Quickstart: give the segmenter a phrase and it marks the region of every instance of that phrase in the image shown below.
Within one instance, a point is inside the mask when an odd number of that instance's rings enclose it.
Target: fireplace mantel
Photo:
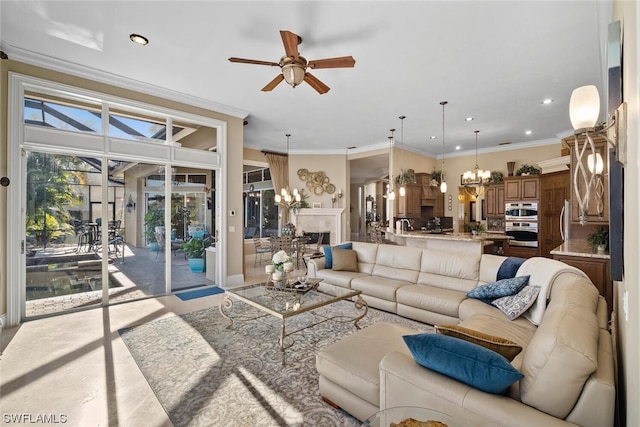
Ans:
[[[342,223],[341,218],[344,208],[305,208],[299,210],[296,214],[292,215],[291,221],[296,225],[296,233],[307,232],[320,232],[331,231],[331,245],[339,244],[342,240]]]

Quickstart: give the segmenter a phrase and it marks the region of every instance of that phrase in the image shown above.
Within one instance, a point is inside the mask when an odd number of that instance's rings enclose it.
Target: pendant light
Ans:
[[[394,180],[393,175],[393,148],[392,150],[393,144],[393,135],[396,129],[390,129],[392,135],[388,137],[389,141],[389,160],[390,164],[389,171],[389,182],[387,190],[387,198],[391,201],[395,200],[395,194],[393,184]]]
[[[296,187],[291,194],[289,191],[288,185],[287,185],[281,189],[281,194],[276,194],[274,198],[275,203],[284,207],[287,209],[291,208],[293,204],[301,201],[301,195]],[[287,142],[287,149],[286,147],[287,155],[287,164],[288,166],[289,152],[289,142],[290,134],[286,134]]]
[[[443,144],[442,142],[443,147],[442,160],[442,174],[440,188],[441,193],[447,193],[447,185],[445,175],[445,159],[444,161],[445,153],[445,115],[444,113],[445,109],[445,105],[449,102],[443,101],[439,103],[442,105],[442,138]]]
[[[403,123],[406,116],[398,116],[401,121],[401,140],[400,145],[401,153],[400,151],[401,157],[400,161],[401,165],[401,173],[399,179],[400,188],[399,191],[400,196],[403,197],[406,195],[406,176],[403,167],[403,153],[404,149],[403,140]]]

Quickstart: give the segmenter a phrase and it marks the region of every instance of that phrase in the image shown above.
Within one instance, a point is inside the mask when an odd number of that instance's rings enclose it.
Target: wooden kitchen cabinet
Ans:
[[[539,175],[531,175],[527,176],[516,176],[504,178],[505,198],[506,201],[534,201],[539,200]]]
[[[509,245],[508,256],[523,258],[527,259],[533,257],[539,256],[539,248],[519,246]]]
[[[440,188],[431,186],[431,174],[423,173],[416,173],[417,184],[421,185],[422,189],[421,202],[421,206],[433,207],[433,211],[432,216],[437,217],[445,216],[445,207],[444,194],[440,192]]]
[[[445,216],[445,202],[444,193],[441,193],[439,188],[435,188],[435,203],[433,211],[433,216],[436,217],[441,217]]]
[[[503,182],[499,184],[493,184],[488,186],[485,191],[485,201],[486,217],[504,217],[505,211],[505,187]]]
[[[606,258],[588,257],[554,254],[553,258],[575,267],[581,270],[589,277],[600,293],[606,299],[609,315],[613,307],[613,285],[610,279],[610,260]]]
[[[604,169],[600,177],[602,183],[601,216],[598,212],[598,194],[593,186],[591,190],[588,207],[588,220],[589,224],[594,224],[609,225],[609,183],[607,179],[608,175],[609,153],[607,142],[602,136],[593,136],[596,152],[602,156]],[[574,175],[577,165],[577,161],[575,155],[575,137],[572,136],[567,138],[563,139],[563,143],[570,147],[571,166],[570,170],[571,188],[574,188]],[[571,220],[574,224],[580,221],[579,204],[575,195],[575,191],[572,189],[571,204]],[[584,194],[585,184],[581,174],[579,172],[577,182],[580,194]],[[582,162],[584,166],[584,170],[588,172],[587,161],[587,156],[592,152],[587,148],[583,157]],[[586,137],[582,137],[578,139],[578,149],[582,149]]]
[[[563,239],[561,235],[561,213],[564,206],[564,201],[571,198],[569,171],[558,172],[541,175],[540,182],[541,194],[538,211],[539,229],[538,240],[541,251],[541,256],[546,257],[551,257],[550,252],[555,248],[563,243]],[[568,211],[564,215],[571,215]]]
[[[417,218],[421,217],[421,207],[422,185],[410,183],[411,184],[405,184],[406,190],[406,194],[403,198],[399,193],[400,186],[395,187],[396,195],[396,216],[402,218]]]

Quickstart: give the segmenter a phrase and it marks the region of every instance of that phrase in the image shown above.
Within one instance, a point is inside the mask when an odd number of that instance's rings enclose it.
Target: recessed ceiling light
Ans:
[[[553,102],[553,99],[546,99],[542,101],[542,104],[549,104]]]
[[[466,122],[471,121],[475,119],[472,117],[468,117],[464,119],[466,120],[464,121],[468,121]]]
[[[437,136],[430,136],[429,139],[433,140],[437,139]]]
[[[525,135],[531,135],[532,133],[532,131],[530,130],[526,130],[525,133]]]
[[[455,148],[456,150],[460,150],[461,148],[461,146],[456,146]]]
[[[149,40],[145,37],[141,35],[137,34],[134,33],[129,36],[131,41],[138,44],[143,45],[143,46],[148,44],[149,42]]]

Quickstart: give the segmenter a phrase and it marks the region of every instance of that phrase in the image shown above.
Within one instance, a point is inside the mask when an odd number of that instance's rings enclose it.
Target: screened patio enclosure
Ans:
[[[220,196],[215,189],[221,182],[219,149],[225,146],[223,139],[225,123],[211,119],[163,109],[14,74],[11,87],[21,100],[20,117],[10,120],[13,129],[9,155],[18,160],[12,175],[20,191],[12,196],[17,205],[11,214],[22,219],[23,230],[10,233],[10,240],[21,249],[16,265],[21,267],[9,270],[10,282],[21,285],[9,289],[9,306],[23,319],[128,300],[163,295],[184,289],[221,284],[221,271],[191,271],[182,246],[192,239],[206,239],[207,244],[215,245],[221,222],[219,212]],[[223,255],[216,251],[217,262]]]

